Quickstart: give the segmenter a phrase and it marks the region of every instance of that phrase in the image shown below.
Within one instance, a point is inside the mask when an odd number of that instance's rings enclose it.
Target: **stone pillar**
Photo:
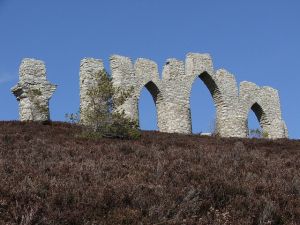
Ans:
[[[12,92],[16,97],[19,102],[19,116],[21,121],[46,121],[50,120],[49,107],[49,101],[53,94],[56,89],[57,85],[52,84],[46,80],[46,70],[45,63],[42,61],[34,59],[23,59],[19,71],[19,80],[18,84],[11,89]]]
[[[104,70],[104,66],[102,60],[98,59],[90,58],[85,58],[81,60],[80,67],[80,122],[85,125],[85,113],[89,108],[91,104],[91,98],[88,93],[91,88],[95,87],[99,81],[100,76],[100,72]]]
[[[189,81],[186,76],[185,69],[185,65],[183,61],[173,58],[169,58],[166,62],[163,68],[162,77],[163,84],[164,90],[164,113],[162,114],[164,123],[161,127],[160,131],[170,133],[180,133],[189,134],[192,132],[191,121],[190,105],[189,100],[190,96],[188,84]]]
[[[221,137],[229,137],[246,138],[248,134],[247,123],[247,122],[243,120],[244,119],[240,117],[238,112],[229,112],[228,110],[229,115],[224,116],[224,114],[221,116],[217,117],[216,125],[217,127],[217,134]]]
[[[134,91],[133,96],[126,100],[122,106],[118,107],[117,111],[122,111],[124,110],[126,116],[131,119],[135,121],[138,121],[139,117],[138,108],[138,96],[138,90],[137,86],[139,85],[139,81],[136,79],[135,72],[132,61],[129,57],[126,57],[118,55],[112,55],[110,58],[110,64],[112,80],[114,86],[123,90],[127,90],[133,87]]]

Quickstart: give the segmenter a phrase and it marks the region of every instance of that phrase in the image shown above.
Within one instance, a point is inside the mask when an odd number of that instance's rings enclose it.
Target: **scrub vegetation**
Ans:
[[[101,138],[95,139],[80,136],[82,127],[73,124],[53,122],[45,125],[38,123],[0,122],[0,224],[20,224],[24,225],[43,224],[68,224],[72,225],[113,224],[152,224],[161,225],[176,224],[231,225],[260,225],[264,224],[277,225],[300,225],[300,141],[287,140],[245,139],[211,137],[195,135],[184,135],[153,132],[142,132],[141,138],[132,140]]]

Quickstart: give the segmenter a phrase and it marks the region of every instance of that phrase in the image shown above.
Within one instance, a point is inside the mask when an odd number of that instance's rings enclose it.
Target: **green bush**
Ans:
[[[98,72],[100,73],[96,75],[99,77],[97,84],[89,90],[88,94],[90,101],[88,105],[87,110],[80,112],[81,118],[76,114],[72,114],[66,115],[71,122],[76,123],[80,122],[84,128],[83,135],[88,137],[97,138],[105,137],[116,138],[124,138],[135,139],[140,137],[140,132],[137,121],[134,121],[126,117],[124,110],[120,110],[119,108],[132,94],[133,89],[125,90],[113,86],[112,79],[105,70]],[[84,121],[81,119],[84,118]]]
[[[256,129],[250,129],[249,132],[249,137],[252,138],[268,138],[269,136],[270,135],[266,132],[258,128]]]

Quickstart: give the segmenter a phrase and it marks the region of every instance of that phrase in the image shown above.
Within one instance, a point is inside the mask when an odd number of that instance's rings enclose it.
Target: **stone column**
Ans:
[[[23,59],[19,71],[19,83],[10,90],[16,97],[19,102],[19,116],[21,121],[46,121],[50,120],[49,107],[49,101],[53,94],[56,89],[57,85],[52,84],[46,80],[46,70],[45,63],[42,61],[34,59]]]
[[[80,122],[84,125],[86,120],[85,117],[85,113],[89,108],[91,104],[91,98],[88,93],[91,88],[95,87],[99,81],[100,75],[99,73],[103,70],[104,70],[104,66],[102,61],[99,59],[89,58],[85,58],[81,60],[80,69]]]

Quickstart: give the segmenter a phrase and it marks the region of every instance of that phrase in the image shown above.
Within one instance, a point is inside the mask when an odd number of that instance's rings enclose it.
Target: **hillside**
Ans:
[[[292,225],[300,224],[300,141],[284,140],[273,141],[254,139],[225,139],[192,135],[188,136],[144,131],[140,140],[119,140],[113,139],[90,140],[78,137],[81,128],[69,124],[59,123],[44,125],[36,123],[0,122],[0,224],[70,224],[74,225],[111,224],[222,224],[231,225],[286,224]]]

